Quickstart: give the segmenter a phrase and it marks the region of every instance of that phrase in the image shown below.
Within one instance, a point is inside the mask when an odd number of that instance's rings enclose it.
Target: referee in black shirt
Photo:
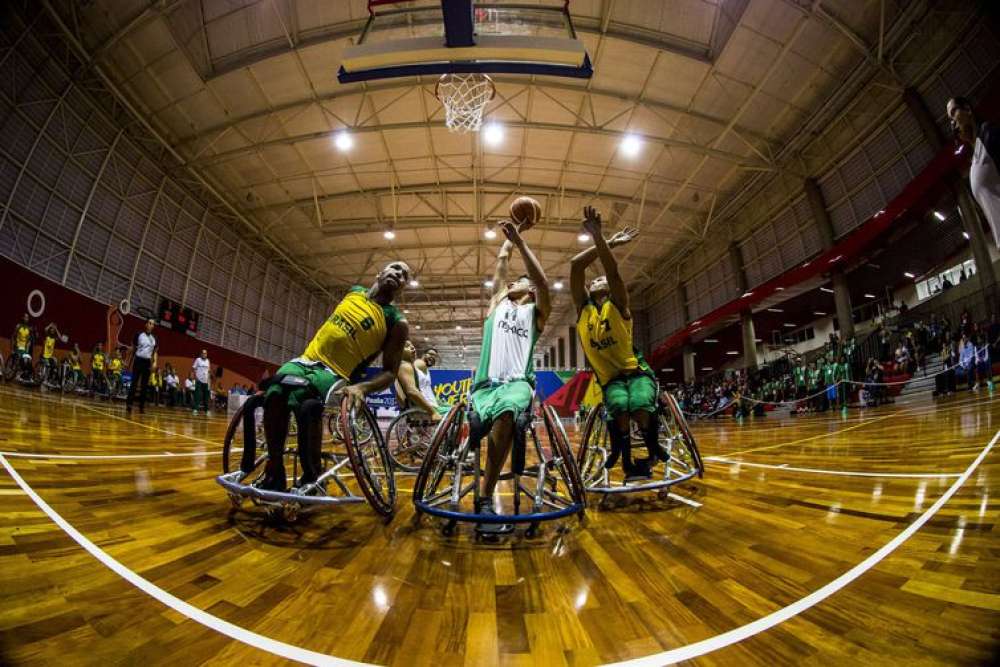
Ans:
[[[156,338],[152,333],[155,322],[151,319],[147,319],[144,332],[137,334],[135,341],[135,353],[132,371],[132,379],[126,402],[126,412],[131,413],[133,403],[137,392],[139,397],[139,412],[143,414],[151,367],[151,359],[158,346]]]

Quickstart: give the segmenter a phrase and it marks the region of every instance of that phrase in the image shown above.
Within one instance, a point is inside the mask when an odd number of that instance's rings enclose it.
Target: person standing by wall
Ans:
[[[195,359],[193,363],[192,368],[195,378],[195,385],[193,405],[193,410],[192,414],[197,415],[200,405],[205,413],[209,415],[210,374],[211,366],[208,356],[207,350],[203,349],[199,358]]]
[[[152,319],[147,319],[145,326],[145,330],[137,335],[134,342],[135,353],[132,370],[132,379],[126,401],[126,412],[131,413],[133,403],[138,392],[139,400],[139,412],[143,414],[149,381],[153,355],[157,348],[158,344],[153,332],[155,324]]]

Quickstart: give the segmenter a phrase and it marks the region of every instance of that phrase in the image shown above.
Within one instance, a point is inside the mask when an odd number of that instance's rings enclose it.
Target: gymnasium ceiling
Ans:
[[[367,16],[366,0],[94,0],[63,5],[54,1],[98,64],[192,169],[210,180],[257,228],[334,297],[349,284],[367,283],[386,260],[404,258],[416,269],[419,287],[407,291],[405,303],[418,346],[425,336],[456,362],[465,343],[475,356],[487,293],[484,288],[500,241],[484,238],[485,226],[503,216],[512,197],[525,193],[541,200],[544,221],[528,237],[551,279],[568,280],[568,258],[578,251],[579,216],[584,204],[597,205],[613,230],[629,224],[641,228],[641,240],[620,252],[624,275],[636,293],[679,272],[679,261],[735,212],[727,206],[755,175],[775,173],[782,148],[859,67],[880,67],[871,53],[901,11],[898,0],[574,0],[569,8],[596,69],[592,80],[501,75],[486,116],[506,128],[501,144],[487,147],[479,136],[449,134],[430,77],[341,85],[336,80],[341,51],[356,38]],[[564,332],[572,317],[564,289],[551,332]],[[618,148],[625,131],[641,137],[640,153],[631,158]],[[351,151],[337,150],[333,135],[346,128],[355,142]],[[388,224],[396,228],[393,242],[382,237]]]

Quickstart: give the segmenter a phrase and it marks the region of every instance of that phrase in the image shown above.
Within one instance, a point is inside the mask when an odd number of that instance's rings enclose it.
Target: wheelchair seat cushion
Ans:
[[[483,423],[490,424],[503,414],[507,412],[512,412],[515,419],[530,408],[533,396],[533,388],[527,381],[517,380],[495,385],[485,386],[473,392],[471,396],[473,409],[479,416]]]

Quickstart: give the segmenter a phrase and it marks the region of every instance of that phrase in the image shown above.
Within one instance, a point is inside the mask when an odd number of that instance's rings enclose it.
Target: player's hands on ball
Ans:
[[[499,227],[509,241],[514,244],[517,245],[523,242],[517,225],[516,225],[510,220],[499,222]]]
[[[594,207],[586,206],[584,209],[584,214],[583,229],[595,239],[602,234],[602,222],[601,217]]]
[[[615,247],[629,243],[637,237],[639,233],[638,229],[634,227],[627,227],[622,230],[614,234],[608,241],[609,247]]]

